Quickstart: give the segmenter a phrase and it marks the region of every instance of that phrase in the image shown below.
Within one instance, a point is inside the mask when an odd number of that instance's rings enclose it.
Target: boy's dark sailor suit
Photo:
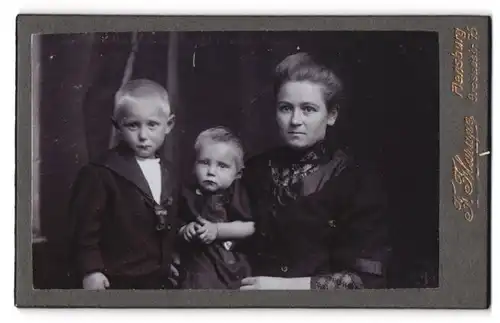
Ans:
[[[110,288],[144,288],[149,289],[169,287],[168,278],[173,258],[174,242],[180,223],[177,217],[176,203],[177,187],[171,164],[164,158],[160,158],[162,181],[161,200],[159,204],[154,200],[148,184],[131,150],[122,143],[116,148],[112,149],[100,159],[82,168],[75,183],[70,206],[70,215],[75,223],[75,237],[77,268],[82,276],[94,272],[103,272],[110,280]]]

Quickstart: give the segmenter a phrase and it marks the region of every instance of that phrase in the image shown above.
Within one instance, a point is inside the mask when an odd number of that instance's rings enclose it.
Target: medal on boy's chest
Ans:
[[[159,231],[163,231],[167,225],[167,220],[168,212],[167,208],[161,205],[155,203],[154,207],[154,211],[157,218],[157,223],[156,230]],[[166,200],[166,204],[169,206],[173,205],[172,204],[172,197],[168,197]]]
[[[156,217],[157,215],[157,220],[158,222],[156,228],[157,231],[163,231],[166,225],[166,218],[168,214],[168,213],[166,209],[159,205],[155,205],[154,210]]]

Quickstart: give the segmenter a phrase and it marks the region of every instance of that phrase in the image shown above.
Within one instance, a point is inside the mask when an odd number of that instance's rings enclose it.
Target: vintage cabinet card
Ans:
[[[487,308],[489,304],[490,145],[491,19],[486,16],[338,16],[295,17],[121,16],[19,15],[17,22],[17,205],[16,234],[16,306],[25,307],[289,307]]]

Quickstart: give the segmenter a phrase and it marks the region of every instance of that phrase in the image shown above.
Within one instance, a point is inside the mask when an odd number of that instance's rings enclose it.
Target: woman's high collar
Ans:
[[[277,162],[283,166],[294,164],[320,164],[330,159],[332,150],[330,146],[323,140],[316,143],[312,146],[308,147],[304,149],[293,149],[289,147],[284,147],[280,152]]]

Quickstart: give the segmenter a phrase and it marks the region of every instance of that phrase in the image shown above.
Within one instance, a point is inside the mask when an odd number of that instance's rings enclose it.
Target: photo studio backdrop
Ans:
[[[95,33],[39,35],[33,37],[33,76],[34,202],[32,215],[34,280],[35,288],[73,288],[77,278],[72,270],[70,245],[72,230],[67,217],[67,205],[78,170],[90,160],[97,157],[113,144],[113,131],[111,123],[114,95],[123,82],[132,78],[149,78],[165,86],[169,91],[173,110],[177,117],[176,127],[165,148],[167,153],[175,156],[179,172],[186,178],[191,174],[194,140],[200,131],[216,125],[228,126],[241,137],[248,155],[253,155],[279,144],[275,125],[272,78],[274,67],[287,55],[301,51],[308,52],[336,71],[346,85],[346,101],[341,108],[339,121],[330,135],[352,150],[361,163],[378,170],[389,195],[390,208],[389,215],[392,251],[391,264],[388,270],[391,287],[437,287],[439,262],[438,210],[439,202],[438,170],[439,154],[439,87],[437,34],[426,32],[181,32]]]

